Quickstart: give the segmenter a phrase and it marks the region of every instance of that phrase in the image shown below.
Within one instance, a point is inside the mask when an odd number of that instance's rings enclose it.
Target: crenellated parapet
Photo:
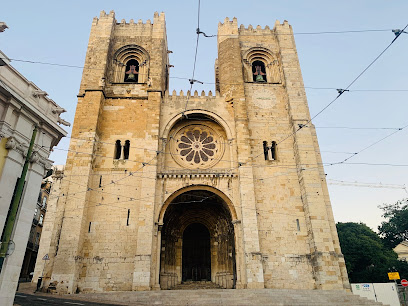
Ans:
[[[269,26],[265,26],[263,29],[260,25],[258,25],[255,27],[254,28],[251,24],[247,27],[245,27],[242,23],[239,28],[239,35],[270,35],[274,33],[273,29],[271,30]]]
[[[224,21],[224,23],[219,22],[218,27],[218,31],[217,35],[218,43],[219,44],[226,39],[239,36],[238,35],[238,24],[237,19],[235,16],[231,21],[227,16]]]
[[[182,89],[178,94],[177,94],[176,90],[173,90],[172,95],[168,95],[166,98],[171,100],[178,99],[186,99],[188,98],[194,100],[206,99],[205,100],[211,99],[215,99],[220,97],[219,92],[217,92],[214,96],[211,90],[206,94],[204,90],[199,94],[197,90],[196,89],[192,95],[190,91],[186,91],[186,95]]]
[[[165,25],[165,14],[164,12],[160,13],[156,12],[154,13],[153,22],[149,19],[147,19],[144,23],[142,19],[139,19],[136,23],[134,19],[130,19],[128,23],[125,19],[122,19],[119,23],[115,18],[115,13],[112,9],[108,15],[104,10],[102,10],[99,17],[94,17],[93,21],[93,25],[96,25],[101,22],[114,20],[116,26],[121,27],[128,27],[145,29],[150,28],[154,25],[152,24],[161,25]]]
[[[237,18],[234,17],[231,21],[228,17],[224,19],[224,23],[219,22],[218,27],[218,43],[219,43],[228,38],[237,37],[237,35],[241,36],[248,35],[258,35],[260,36],[276,34],[278,32],[287,31],[291,31],[291,27],[286,19],[282,24],[277,19],[274,26],[272,29],[267,25],[265,27],[259,26],[261,25],[254,26],[250,24],[246,27],[242,24],[238,27]]]

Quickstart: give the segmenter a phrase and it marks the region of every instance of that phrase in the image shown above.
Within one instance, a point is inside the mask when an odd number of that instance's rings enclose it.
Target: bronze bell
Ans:
[[[262,75],[258,74],[256,77],[255,81],[258,82],[265,82],[265,81]]]
[[[130,72],[126,80],[129,81],[136,81],[135,74],[131,73]]]

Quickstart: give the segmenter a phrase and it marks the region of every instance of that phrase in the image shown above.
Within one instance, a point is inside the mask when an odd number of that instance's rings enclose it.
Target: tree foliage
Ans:
[[[385,204],[379,207],[383,210],[383,216],[386,220],[378,227],[379,233],[382,238],[384,242],[388,247],[393,248],[403,241],[408,240],[408,198],[401,201],[398,201],[394,204]]]
[[[355,283],[388,282],[388,272],[394,269],[400,273],[401,277],[408,278],[408,264],[397,260],[397,254],[391,249],[384,245],[380,237],[373,231],[363,223],[357,223],[350,222],[346,223],[337,223],[337,229],[341,247],[345,260],[350,282]]]

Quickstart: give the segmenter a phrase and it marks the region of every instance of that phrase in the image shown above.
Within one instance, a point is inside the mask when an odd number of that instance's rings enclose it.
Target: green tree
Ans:
[[[363,223],[357,223],[349,222],[347,223],[337,223],[337,229],[341,247],[345,260],[350,282],[354,283],[369,282],[389,282],[387,272],[394,269],[400,273],[401,277],[408,278],[408,264],[397,260],[397,255],[393,250],[386,247],[380,237],[373,231]]]
[[[398,201],[394,204],[385,204],[379,207],[383,210],[383,216],[386,220],[378,227],[379,233],[382,238],[384,242],[389,248],[393,248],[403,241],[408,240],[408,198],[403,200]]]

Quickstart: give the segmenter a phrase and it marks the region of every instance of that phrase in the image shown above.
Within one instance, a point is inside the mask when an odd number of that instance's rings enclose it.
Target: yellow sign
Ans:
[[[397,272],[389,272],[388,274],[389,280],[396,280],[400,279],[399,273]]]

